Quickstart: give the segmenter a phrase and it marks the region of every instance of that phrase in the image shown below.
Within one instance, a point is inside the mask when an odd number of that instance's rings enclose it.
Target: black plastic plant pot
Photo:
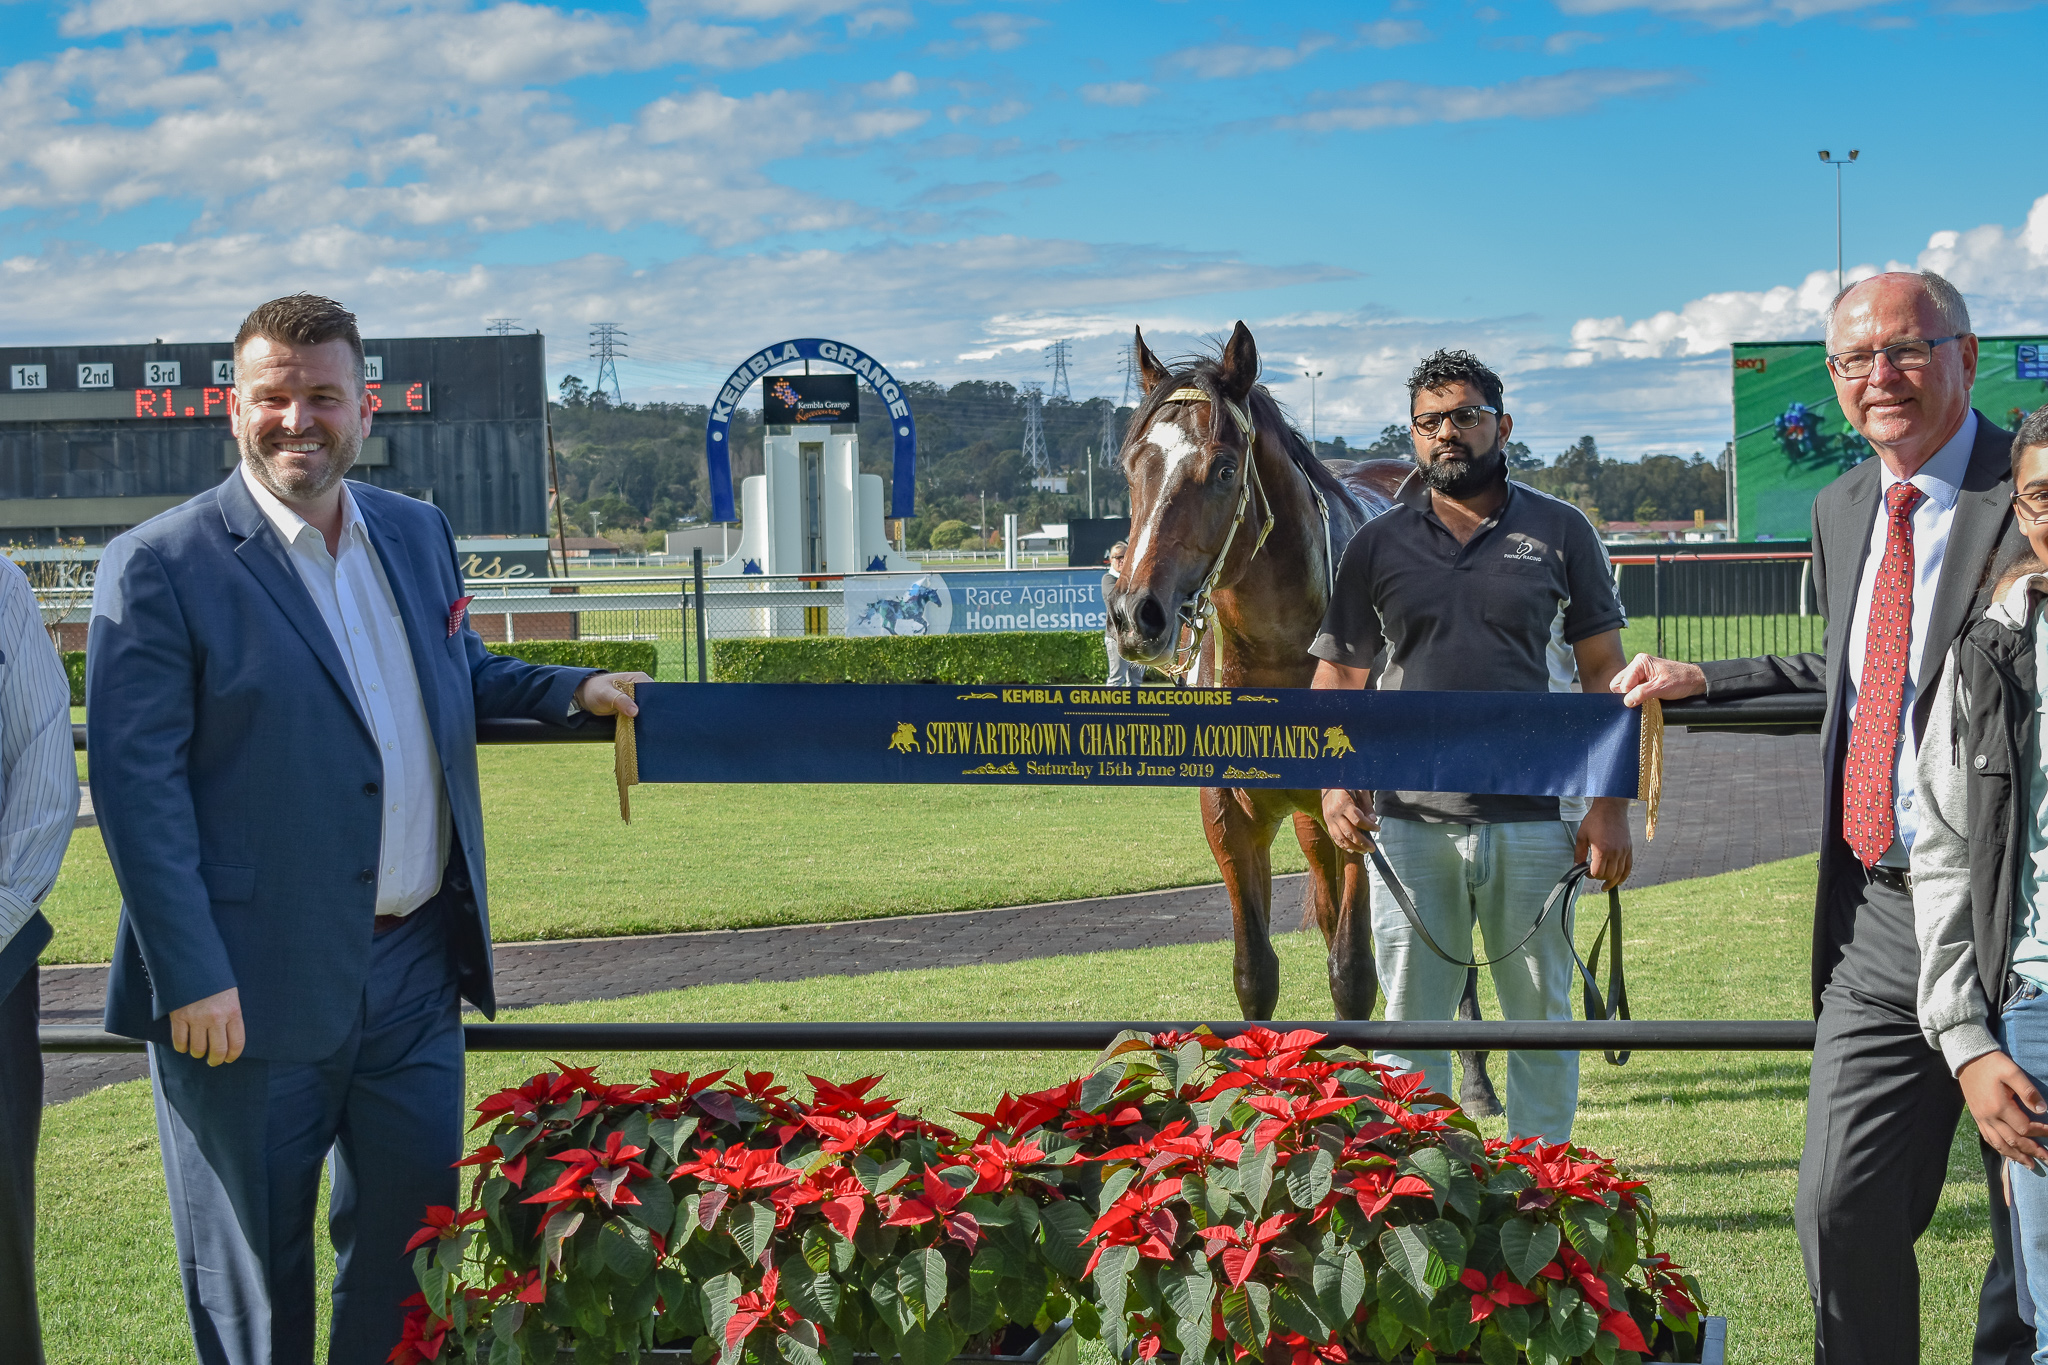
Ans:
[[[1726,1319],[1721,1317],[1703,1317],[1699,1356],[1686,1358],[1686,1365],[1726,1365],[1725,1349]],[[1163,1352],[1154,1360],[1154,1365],[1179,1365],[1180,1357],[1170,1352]],[[1135,1346],[1126,1348],[1123,1358],[1125,1365],[1135,1362]],[[1022,1359],[1018,1357],[964,1357],[960,1360],[999,1360]],[[1644,1358],[1649,1361],[1674,1359],[1661,1355]],[[1352,1360],[1360,1365],[1365,1365],[1364,1357],[1352,1356]],[[1410,1361],[1413,1357],[1404,1351],[1398,1360]]]
[[[989,1353],[963,1354],[954,1358],[953,1365],[1077,1365],[1079,1338],[1071,1333],[1072,1320],[1064,1320],[1052,1325],[1042,1333],[1036,1333],[1027,1325],[1011,1324],[996,1344],[998,1349]],[[656,1347],[640,1354],[641,1365],[690,1365],[693,1355],[688,1347]],[[890,1365],[872,1354],[856,1354],[853,1358],[855,1365]],[[573,1348],[564,1347],[558,1357],[558,1365],[574,1365],[575,1355]]]

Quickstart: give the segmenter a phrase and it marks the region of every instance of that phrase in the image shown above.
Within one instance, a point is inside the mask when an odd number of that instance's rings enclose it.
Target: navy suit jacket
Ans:
[[[368,969],[381,838],[382,762],[330,632],[277,535],[236,472],[215,488],[113,540],[103,558],[89,638],[87,686],[90,779],[96,813],[123,899],[108,987],[104,1027],[116,1034],[168,1042],[168,1012],[231,987],[238,988],[251,1057],[307,1062],[335,1051],[357,1019]],[[448,634],[449,609],[465,593],[447,518],[432,505],[353,481],[349,485],[398,603],[442,770],[458,848],[444,884],[456,911],[453,966],[463,996],[488,1014],[495,1012],[475,736],[478,717],[529,717],[569,725],[572,693],[591,670],[534,666],[488,652],[473,629]]]

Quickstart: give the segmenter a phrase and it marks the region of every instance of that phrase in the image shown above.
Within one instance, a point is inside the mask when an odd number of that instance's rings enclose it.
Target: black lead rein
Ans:
[[[1622,914],[1618,888],[1608,887],[1609,914],[1587,958],[1580,957],[1573,938],[1573,915],[1576,893],[1591,870],[1586,862],[1575,863],[1553,887],[1530,930],[1509,951],[1490,959],[1467,961],[1446,952],[1425,928],[1405,888],[1376,843],[1370,845],[1370,857],[1403,916],[1425,946],[1444,962],[1464,970],[1491,966],[1513,956],[1534,938],[1554,910],[1561,906],[1559,925],[1582,983],[1585,1012],[1587,1020],[1631,1019],[1622,954]],[[1612,935],[1610,984],[1604,1000],[1596,978],[1603,949]],[[1627,1050],[1607,1050],[1604,1057],[1611,1065],[1625,1065],[1632,1054]]]

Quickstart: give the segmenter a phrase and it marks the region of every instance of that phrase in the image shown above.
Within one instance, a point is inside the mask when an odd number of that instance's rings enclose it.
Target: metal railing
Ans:
[[[1654,622],[1654,654],[1688,661],[1821,651],[1826,627],[1813,593],[1810,552],[1778,551],[1720,554],[1689,551],[1612,555],[1618,592],[1631,623]]]
[[[1190,1022],[1062,1021],[926,1022],[537,1023],[465,1025],[465,1047],[472,1051],[520,1052],[571,1049],[602,1051],[858,1050],[862,1051],[995,1049],[1096,1050],[1126,1029],[1189,1029]],[[1341,1044],[1380,1049],[1420,1048],[1461,1050],[1806,1051],[1813,1047],[1815,1025],[1809,1020],[1488,1021],[1308,1021],[1264,1024],[1278,1030],[1313,1028]],[[1730,702],[1689,701],[1666,704],[1666,723],[1691,729],[1770,728],[1790,732],[1819,729],[1823,699],[1818,693],[1795,693]],[[573,730],[524,719],[480,720],[476,738],[481,744],[609,743],[615,727],[610,717],[591,717]],[[121,1053],[142,1051],[144,1043],[89,1027],[47,1026],[39,1031],[41,1050],[50,1053]],[[1241,1021],[1212,1021],[1206,1026],[1226,1038],[1258,1025]],[[73,726],[75,746],[86,747],[85,725]]]

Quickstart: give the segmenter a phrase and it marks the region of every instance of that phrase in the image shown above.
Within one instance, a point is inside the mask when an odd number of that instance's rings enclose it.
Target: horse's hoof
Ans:
[[[1487,1053],[1461,1052],[1457,1054],[1461,1074],[1458,1097],[1461,1110],[1468,1117],[1476,1119],[1501,1116],[1504,1112],[1486,1072],[1485,1061]]]

